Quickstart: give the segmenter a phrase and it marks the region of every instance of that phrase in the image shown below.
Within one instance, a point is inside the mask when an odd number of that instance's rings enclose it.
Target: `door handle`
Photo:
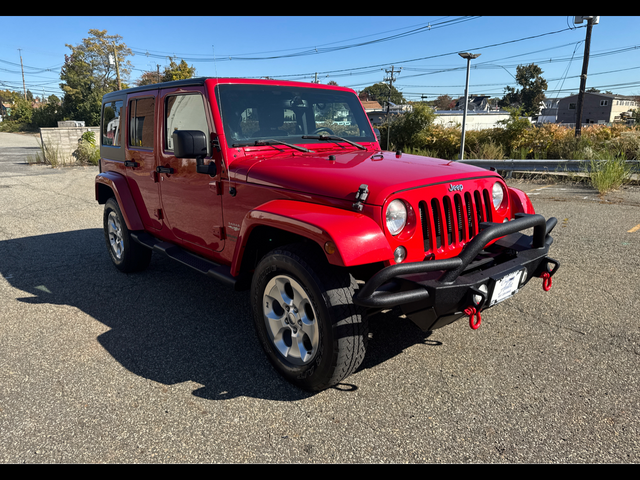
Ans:
[[[137,162],[133,161],[125,161],[124,163],[125,167],[134,167],[134,168],[139,166],[139,164]]]
[[[159,166],[156,168],[156,172],[159,173],[173,174],[174,173],[174,169],[169,167],[165,167]]]

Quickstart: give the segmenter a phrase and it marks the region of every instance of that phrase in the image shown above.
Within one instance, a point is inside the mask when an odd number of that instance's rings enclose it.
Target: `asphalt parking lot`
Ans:
[[[109,262],[102,231],[102,207],[94,200],[95,167],[52,168],[26,165],[25,158],[37,148],[34,137],[0,133],[0,463],[637,463],[640,459],[640,186],[631,186],[602,198],[589,187],[556,183],[510,182],[529,193],[538,213],[558,218],[551,255],[562,263],[549,292],[543,292],[541,281],[532,281],[521,293],[483,314],[481,328],[472,331],[464,320],[427,335],[392,311],[373,318],[368,352],[363,367],[338,387],[311,396],[283,381],[268,364],[253,333],[247,293],[233,291],[155,253],[149,270],[135,275],[120,274]]]

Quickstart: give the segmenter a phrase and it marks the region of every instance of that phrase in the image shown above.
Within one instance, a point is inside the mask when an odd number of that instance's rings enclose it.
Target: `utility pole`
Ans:
[[[161,83],[160,78],[159,68],[160,66],[161,65],[157,64],[157,83]]]
[[[20,58],[22,75],[23,87],[23,91],[24,99],[27,100],[26,89],[25,81],[24,77],[24,73],[23,64],[21,53],[21,49],[18,49],[20,53]]]
[[[580,138],[581,134],[582,117],[584,97],[586,85],[587,73],[589,59],[591,35],[593,25],[599,23],[599,17],[595,16],[576,16],[574,22],[575,23],[582,23],[586,18],[587,22],[587,27],[582,72],[580,79],[580,87],[577,104],[576,115],[575,137]]]
[[[114,49],[115,65],[116,69],[117,79],[118,90],[121,90],[121,84],[119,70],[119,65],[115,43],[116,42],[112,42],[113,47]]]
[[[385,78],[385,81],[389,81],[391,87],[396,78],[394,77],[394,73],[399,73],[399,71],[395,71],[395,68],[392,64],[391,70],[385,70],[386,73],[391,75],[387,78]],[[402,68],[403,67],[400,67],[400,71]]]
[[[388,81],[389,93],[389,97],[387,107],[387,114],[386,119],[388,127],[387,134],[387,152],[389,149],[390,129],[391,131],[389,116],[392,91],[393,82],[396,80],[394,73],[399,73],[399,71],[395,71],[393,64],[390,71],[385,69],[385,71],[389,76],[384,79],[384,81]],[[400,66],[400,71],[402,68]]]

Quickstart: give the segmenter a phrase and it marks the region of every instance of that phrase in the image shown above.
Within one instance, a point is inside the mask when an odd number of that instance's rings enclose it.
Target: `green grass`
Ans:
[[[598,190],[599,194],[605,194],[611,191],[617,190],[630,181],[633,170],[626,161],[623,156],[614,156],[610,154],[605,154],[599,159],[591,160],[588,168],[588,172],[591,185]]]
[[[63,164],[59,151],[57,147],[47,146],[41,143],[41,151],[33,155],[28,155],[26,160],[30,164],[41,164],[50,165],[53,169]]]

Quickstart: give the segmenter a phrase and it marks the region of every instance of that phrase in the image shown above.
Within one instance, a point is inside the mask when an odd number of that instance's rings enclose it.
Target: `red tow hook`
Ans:
[[[551,289],[552,285],[552,277],[556,272],[560,265],[558,261],[548,258],[546,268],[547,271],[541,274],[540,276],[543,280],[543,288],[547,293]],[[550,264],[554,265],[552,268]]]
[[[471,306],[464,310],[464,313],[468,315],[469,317],[469,324],[471,328],[475,330],[479,328],[481,323],[481,315],[479,310],[476,310],[476,308]],[[476,320],[474,322],[474,318],[475,316]]]

